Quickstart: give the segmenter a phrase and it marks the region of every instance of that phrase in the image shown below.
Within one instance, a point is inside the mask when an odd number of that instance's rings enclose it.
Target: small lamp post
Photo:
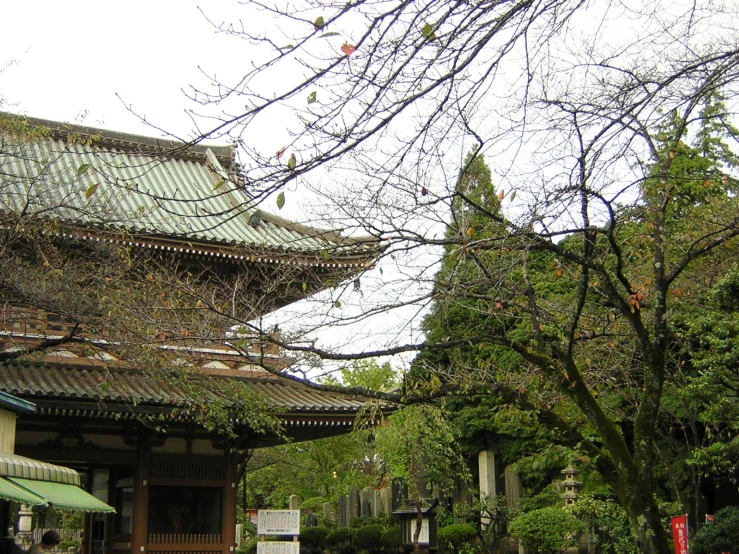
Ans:
[[[418,544],[419,549],[428,552],[437,550],[438,546],[438,525],[436,519],[436,509],[438,505],[438,499],[423,499],[420,507],[422,518],[421,531],[419,535]],[[419,507],[417,501],[406,499],[398,510],[396,510],[392,513],[400,519],[402,535],[402,542],[401,551],[412,551],[414,548],[414,537],[416,532]]]

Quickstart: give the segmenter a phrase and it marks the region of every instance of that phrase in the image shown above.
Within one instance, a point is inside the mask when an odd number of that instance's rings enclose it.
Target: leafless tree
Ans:
[[[224,35],[243,40],[236,58],[251,60],[243,74],[231,83],[212,78],[211,86],[190,89],[194,121],[201,138],[231,138],[240,144],[246,187],[257,197],[282,192],[281,201],[296,201],[295,188],[317,200],[306,217],[327,225],[371,234],[388,246],[376,268],[361,275],[360,297],[341,287],[324,295],[325,306],[314,305],[298,340],[279,340],[284,349],[333,361],[490,344],[517,355],[521,366],[575,403],[599,436],[589,445],[602,473],[620,497],[645,552],[669,552],[653,495],[654,436],[668,364],[672,303],[683,294],[694,266],[713,262],[718,248],[729,245],[739,230],[730,168],[719,163],[703,176],[709,196],[686,198],[675,160],[706,121],[731,141],[739,55],[736,5],[698,1],[686,4],[515,0],[509,2],[421,0],[326,2],[305,1],[285,5],[246,0],[241,23],[212,21]],[[476,301],[493,324],[435,342],[425,340],[421,328],[407,325],[430,304]],[[621,350],[615,364],[621,378],[639,392],[630,429],[621,429],[598,399],[595,382],[608,376],[590,365],[589,352],[608,350],[614,342]],[[485,155],[495,174],[496,191],[477,197],[460,185],[460,161],[468,149]],[[539,255],[548,256],[554,276],[570,279],[569,296],[557,302],[528,271]],[[317,332],[323,327],[373,329],[372,317],[386,333],[352,344]],[[264,121],[283,123],[291,140],[268,152],[254,139]],[[578,432],[531,394],[527,399],[560,433],[577,438]],[[528,322],[532,335],[526,342],[506,332],[507,321]],[[438,268],[458,267],[463,279],[434,280]],[[720,94],[727,99],[725,109],[709,114],[704,108]],[[466,213],[486,229],[485,234],[456,215]],[[478,372],[466,382],[484,385],[490,378]],[[490,372],[501,370],[491,358]]]

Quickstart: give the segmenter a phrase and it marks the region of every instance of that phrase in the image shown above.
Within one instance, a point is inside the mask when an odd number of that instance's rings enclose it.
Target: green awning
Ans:
[[[0,499],[14,501],[35,506],[46,506],[47,502],[43,498],[24,488],[16,485],[8,480],[0,477]]]
[[[67,484],[10,477],[8,480],[38,496],[52,506],[67,509],[89,512],[116,512],[113,508],[80,488],[76,486]]]
[[[70,468],[55,465],[4,452],[0,454],[0,477],[9,477],[43,481],[49,481],[74,485],[80,485],[80,478],[78,472]]]

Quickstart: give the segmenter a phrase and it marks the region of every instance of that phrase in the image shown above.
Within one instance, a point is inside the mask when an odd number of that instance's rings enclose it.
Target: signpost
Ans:
[[[257,533],[260,539],[257,545],[257,554],[299,554],[300,544],[297,537],[300,533],[300,510],[259,510],[257,516]],[[292,535],[294,541],[265,541],[265,535]]]

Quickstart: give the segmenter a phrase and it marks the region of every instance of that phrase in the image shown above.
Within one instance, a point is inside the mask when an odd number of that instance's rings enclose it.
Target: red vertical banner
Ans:
[[[687,515],[683,515],[670,518],[675,549],[675,554],[688,554],[688,542],[687,519]]]

